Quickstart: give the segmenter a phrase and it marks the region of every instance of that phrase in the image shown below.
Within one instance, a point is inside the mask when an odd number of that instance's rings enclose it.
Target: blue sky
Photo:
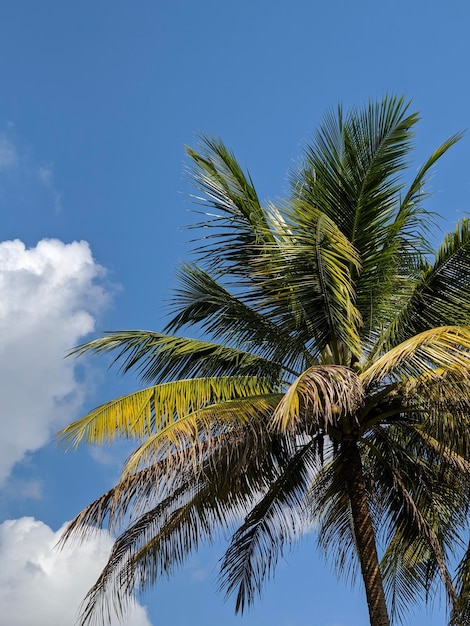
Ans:
[[[183,145],[194,144],[200,131],[221,137],[249,169],[262,199],[281,197],[287,187],[286,174],[325,112],[341,101],[346,108],[389,93],[405,95],[422,115],[416,139],[417,164],[447,137],[470,126],[470,91],[468,67],[470,59],[470,9],[464,0],[435,1],[333,0],[329,2],[260,0],[231,3],[212,0],[98,1],[67,2],[19,0],[3,4],[0,22],[0,280],[0,397],[2,432],[0,443],[0,554],[4,565],[0,574],[0,614],[6,626],[72,624],[79,597],[93,581],[109,547],[109,538],[59,554],[51,549],[63,524],[113,483],[127,451],[123,445],[101,451],[65,451],[52,442],[55,430],[102,402],[136,387],[133,378],[119,379],[99,361],[80,363],[62,359],[67,350],[97,331],[124,328],[161,329],[175,267],[188,256],[186,225],[193,223]],[[276,577],[253,610],[241,619],[216,591],[217,562],[223,547],[203,550],[176,576],[143,598],[126,626],[190,625],[363,626],[368,622],[362,590],[338,583],[309,538],[280,563]],[[466,135],[439,164],[429,188],[435,193],[428,206],[442,215],[441,225],[447,230],[470,210],[470,134]],[[409,619],[416,626],[442,626],[445,617],[436,599],[433,614],[418,612]]]

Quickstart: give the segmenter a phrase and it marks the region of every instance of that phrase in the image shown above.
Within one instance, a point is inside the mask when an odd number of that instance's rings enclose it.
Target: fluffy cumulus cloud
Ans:
[[[15,520],[7,520],[0,525],[0,607],[1,623],[10,626],[30,626],[73,625],[78,615],[78,608],[82,599],[99,574],[106,561],[112,542],[107,532],[102,531],[93,539],[79,546],[73,544],[67,545],[60,551],[55,548],[63,529],[56,532],[42,522],[29,517],[25,517]],[[112,621],[113,626],[150,626],[145,609],[139,605],[134,605],[124,622]]]
[[[77,379],[74,359],[64,359],[65,353],[94,328],[96,315],[106,302],[107,295],[102,282],[104,271],[94,260],[88,244],[82,241],[67,244],[57,240],[42,240],[33,248],[27,249],[20,240],[0,242],[0,391],[0,426],[2,434],[0,441],[0,486],[15,465],[29,451],[33,451],[44,445],[56,429],[74,418],[82,401],[84,387]]]

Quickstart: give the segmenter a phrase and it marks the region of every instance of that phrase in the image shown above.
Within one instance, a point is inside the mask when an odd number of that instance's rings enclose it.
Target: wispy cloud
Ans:
[[[53,196],[54,202],[54,208],[57,213],[61,212],[62,208],[62,197],[60,192],[56,188],[54,180],[54,171],[52,165],[43,165],[45,164],[37,166],[37,176],[42,185],[48,189],[49,189]]]
[[[11,139],[4,133],[0,133],[0,172],[8,171],[14,169],[18,166],[19,158],[17,149],[15,145]]]
[[[0,171],[1,193],[0,199],[8,206],[12,203],[18,203],[20,198],[24,204],[36,203],[39,197],[43,196],[46,201],[53,206],[56,213],[62,211],[62,194],[56,183],[53,163],[39,161],[30,146],[26,142],[22,141],[13,124],[8,122],[0,131]]]

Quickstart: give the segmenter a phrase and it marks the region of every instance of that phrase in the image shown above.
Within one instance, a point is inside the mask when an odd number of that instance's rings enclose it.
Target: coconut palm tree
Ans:
[[[414,175],[407,179],[417,117],[402,98],[388,97],[344,114],[341,108],[327,115],[314,139],[306,146],[301,165],[290,176],[290,196],[284,201],[261,204],[251,179],[222,142],[205,137],[199,150],[187,149],[203,223],[194,261],[180,267],[170,320],[163,332],[131,331],[111,332],[76,349],[75,354],[114,352],[114,362],[125,372],[135,370],[146,387],[99,407],[63,430],[60,437],[72,444],[100,444],[124,437],[138,442],[117,485],[83,510],[70,524],[63,538],[82,537],[105,525],[119,533],[108,562],[84,603],[82,623],[102,622],[113,604],[122,612],[133,595],[173,572],[198,545],[213,541],[222,527],[233,534],[221,564],[220,587],[234,597],[237,612],[249,607],[273,572],[280,554],[312,528],[341,573],[361,575],[365,587],[371,626],[386,626],[411,603],[443,584],[453,624],[462,624],[470,577],[466,550],[456,579],[450,566],[466,530],[470,496],[470,401],[467,392],[470,374],[470,227],[464,218],[434,254],[430,244],[434,218],[424,207],[426,179],[433,165],[460,137],[456,135],[443,143]]]

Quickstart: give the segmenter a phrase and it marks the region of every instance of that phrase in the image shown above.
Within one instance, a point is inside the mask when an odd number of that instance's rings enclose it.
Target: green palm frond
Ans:
[[[194,198],[206,208],[204,223],[205,232],[204,243],[195,251],[203,263],[208,263],[212,270],[224,274],[229,273],[237,277],[239,281],[245,277],[251,261],[257,254],[256,246],[271,239],[268,216],[266,211],[261,205],[249,175],[245,174],[230,150],[219,140],[203,136],[199,152],[187,147],[187,152],[193,163],[192,176],[195,186],[205,196]]]
[[[329,344],[339,353],[339,344],[344,344],[348,351],[357,357],[360,352],[359,334],[358,330],[361,325],[361,318],[354,304],[354,288],[351,275],[351,268],[360,269],[360,260],[356,250],[329,217],[308,203],[298,200],[283,209],[287,220],[281,227],[275,242],[264,246],[264,253],[254,264],[254,275],[263,289],[264,302],[261,306],[281,328],[286,328],[304,343],[311,344],[317,358]]]
[[[464,626],[470,622],[470,541],[458,565],[457,570],[456,578],[455,582],[458,594],[458,601],[456,606],[452,612],[449,626]]]
[[[422,592],[428,593],[442,580],[452,607],[456,601],[456,593],[449,570],[448,554],[450,547],[459,541],[460,530],[465,522],[462,511],[468,501],[468,495],[461,488],[463,477],[461,472],[454,472],[460,466],[455,455],[444,456],[437,454],[434,444],[411,426],[405,431],[401,428],[376,428],[368,440],[370,454],[368,467],[375,487],[373,497],[377,499],[377,505],[382,511],[382,532],[387,535],[387,547],[382,562],[384,580],[394,611],[401,615],[405,607],[417,601]],[[379,455],[380,463],[374,463]]]
[[[294,334],[286,330],[272,319],[272,311],[261,312],[230,292],[200,267],[183,264],[178,275],[180,286],[175,292],[172,307],[177,313],[167,325],[165,332],[178,332],[182,327],[195,325],[216,340],[222,340],[227,344],[242,347],[271,361],[284,363],[286,368],[300,370],[304,369],[305,363],[312,364],[313,358],[305,346]],[[263,303],[258,303],[258,309],[264,308]]]
[[[437,326],[450,325],[466,325],[470,316],[470,282],[468,278],[470,271],[470,227],[469,220],[465,219],[458,223],[454,233],[447,234],[444,242],[440,247],[433,265],[427,265],[413,284],[413,289],[401,306],[397,306],[393,321],[383,332],[378,341],[372,354],[375,355],[416,334]]]
[[[278,381],[289,374],[282,363],[277,363],[252,353],[225,345],[197,339],[169,335],[147,331],[136,330],[111,332],[75,348],[70,354],[80,356],[87,353],[98,354],[117,353],[111,365],[120,364],[120,372],[135,371],[144,383],[160,383],[174,379],[197,377],[229,376],[233,375],[266,377]]]
[[[357,278],[356,288],[359,300],[357,304],[364,320],[369,318],[370,305],[381,299],[385,275],[383,269],[390,269],[390,263],[384,263],[384,256],[390,257],[389,234],[388,226],[394,221],[404,184],[398,176],[407,168],[407,159],[412,147],[412,128],[418,120],[417,114],[407,114],[409,105],[401,98],[389,98],[383,102],[371,103],[363,109],[353,109],[345,118],[341,111],[327,116],[312,145],[307,148],[306,162],[294,184],[294,191],[325,213],[334,221],[359,253],[361,260],[361,271]]]

